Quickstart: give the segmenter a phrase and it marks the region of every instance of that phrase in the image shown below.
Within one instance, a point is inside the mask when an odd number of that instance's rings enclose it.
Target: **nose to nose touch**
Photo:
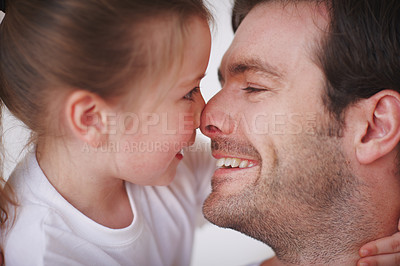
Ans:
[[[203,112],[205,106],[205,102],[202,96],[201,95],[201,99],[200,99],[195,111],[194,124],[194,126],[196,129],[200,127],[201,121],[202,112]]]
[[[200,122],[201,112],[199,112],[195,114],[194,123],[194,128],[196,129],[200,127]]]

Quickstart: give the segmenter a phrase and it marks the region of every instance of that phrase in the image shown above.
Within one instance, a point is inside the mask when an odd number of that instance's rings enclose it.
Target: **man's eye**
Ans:
[[[194,97],[196,94],[200,92],[200,88],[198,87],[194,87],[196,88],[193,88],[190,92],[186,94],[183,98],[187,100],[194,101]]]
[[[268,89],[263,89],[251,87],[246,87],[248,88],[244,88],[243,91],[245,91],[247,93],[255,93],[269,91]]]

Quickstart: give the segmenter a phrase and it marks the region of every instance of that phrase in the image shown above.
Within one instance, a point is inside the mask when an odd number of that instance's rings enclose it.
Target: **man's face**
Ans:
[[[338,125],[329,116],[322,103],[324,76],[314,59],[316,45],[322,37],[322,32],[328,23],[323,10],[301,1],[297,6],[272,3],[263,4],[253,9],[244,20],[236,33],[234,41],[222,60],[220,74],[223,89],[210,100],[203,113],[201,130],[213,140],[213,155],[222,167],[215,171],[212,181],[212,192],[206,201],[203,210],[207,219],[220,226],[233,228],[269,244],[279,256],[284,257],[286,252],[301,252],[303,243],[298,242],[291,245],[297,238],[306,238],[318,230],[331,231],[334,227],[333,223],[342,222],[346,219],[352,220],[354,211],[348,206],[356,185],[356,178],[352,176],[343,151],[343,139],[329,132],[336,132]],[[340,248],[347,249],[346,242]]]

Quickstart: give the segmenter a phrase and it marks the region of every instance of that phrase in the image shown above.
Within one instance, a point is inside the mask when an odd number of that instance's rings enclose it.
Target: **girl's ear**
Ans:
[[[369,164],[379,159],[389,153],[396,148],[400,140],[400,94],[391,90],[384,90],[367,99],[363,100],[364,110],[363,121],[364,127],[360,127],[360,131],[356,140],[356,157],[361,164]]]
[[[65,112],[67,124],[72,133],[77,137],[88,144],[93,147],[100,147],[107,139],[107,106],[104,100],[100,97],[90,92],[81,90],[76,90],[67,97]]]

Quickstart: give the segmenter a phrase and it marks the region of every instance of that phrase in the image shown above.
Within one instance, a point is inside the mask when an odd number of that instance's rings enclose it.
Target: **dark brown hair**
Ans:
[[[343,122],[343,113],[347,107],[361,99],[370,97],[381,90],[388,89],[400,92],[400,1],[393,0],[302,0],[326,5],[329,11],[330,21],[328,32],[321,41],[320,47],[316,51],[317,63],[321,66],[326,78],[326,85],[323,99],[327,108],[339,122]],[[232,17],[232,26],[235,31],[249,11],[259,4],[272,1],[281,2],[285,4],[301,2],[301,0],[236,0]]]

